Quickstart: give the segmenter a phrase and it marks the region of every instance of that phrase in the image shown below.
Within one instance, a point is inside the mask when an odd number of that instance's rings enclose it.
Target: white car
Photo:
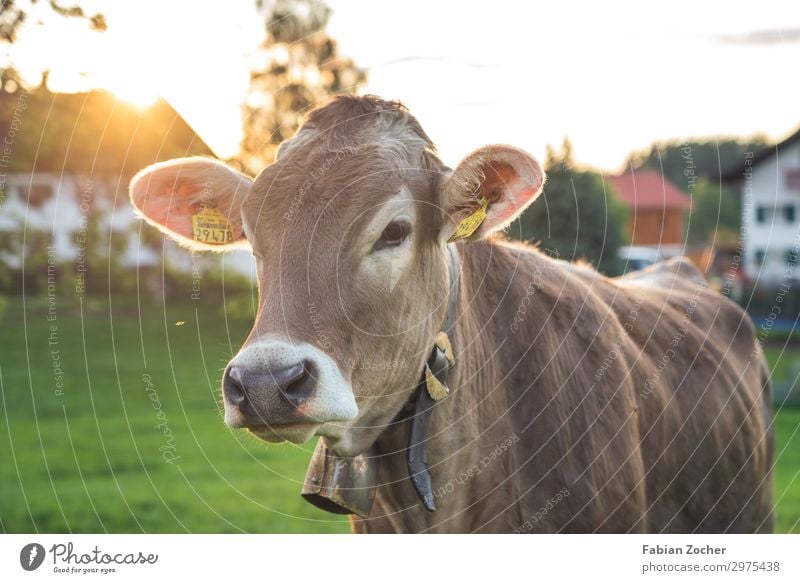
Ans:
[[[622,246],[618,252],[618,256],[624,263],[624,269],[625,273],[640,270],[665,258],[657,248],[642,246]]]

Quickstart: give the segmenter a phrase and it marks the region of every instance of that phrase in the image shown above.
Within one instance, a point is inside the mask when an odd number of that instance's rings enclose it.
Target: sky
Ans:
[[[800,5],[796,2],[752,1],[651,3],[610,0],[603,2],[513,2],[508,0],[445,2],[426,0],[385,1],[328,0],[333,12],[327,30],[339,42],[340,52],[368,70],[367,92],[405,101],[439,147],[443,160],[452,165],[474,148],[487,143],[511,143],[543,157],[546,145],[558,146],[567,135],[578,163],[606,171],[620,171],[629,153],[659,140],[701,136],[765,134],[776,140],[800,126],[798,64],[800,60]],[[264,34],[253,0],[233,0],[226,3],[182,0],[94,1],[84,4],[105,14],[109,31],[77,44],[68,34],[81,23],[61,23],[62,34],[29,29],[14,49],[14,59],[32,70],[49,61],[53,68],[50,79],[53,89],[75,90],[93,86],[108,87],[123,97],[144,105],[160,94],[174,106],[221,158],[233,155],[241,135],[239,107],[246,91],[251,53]]]

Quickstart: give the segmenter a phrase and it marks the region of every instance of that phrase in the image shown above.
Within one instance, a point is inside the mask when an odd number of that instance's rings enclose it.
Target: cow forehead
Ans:
[[[402,192],[407,191],[409,198],[426,201],[431,195],[431,177],[421,170],[422,152],[411,149],[397,149],[373,142],[334,150],[323,150],[309,146],[295,150],[262,172],[256,180],[243,207],[243,218],[253,245],[258,247],[271,237],[290,231],[302,231],[332,229],[352,231],[369,222],[371,216]]]

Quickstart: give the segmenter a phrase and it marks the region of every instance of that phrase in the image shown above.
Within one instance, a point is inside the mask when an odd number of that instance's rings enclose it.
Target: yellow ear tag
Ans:
[[[487,215],[488,200],[482,197],[479,201],[480,206],[472,213],[461,221],[452,235],[448,240],[449,243],[468,238],[476,231],[485,220]]]
[[[426,387],[431,398],[436,401],[441,400],[449,394],[449,388],[438,380],[432,372],[426,363],[425,373]],[[449,338],[445,332],[441,331],[437,335],[435,343],[439,349],[443,351],[449,365],[452,366],[455,359],[453,350]]]
[[[233,232],[227,219],[219,210],[213,207],[203,206],[200,211],[192,216],[193,234],[193,240],[211,245],[221,245],[228,244],[233,242]]]
[[[431,398],[435,401],[441,400],[449,394],[449,388],[438,380],[433,374],[428,366],[426,364],[425,370],[426,388]]]
[[[437,335],[435,342],[438,347],[444,352],[448,362],[451,366],[453,364],[455,359],[454,354],[451,343],[448,336],[444,331],[440,331]]]

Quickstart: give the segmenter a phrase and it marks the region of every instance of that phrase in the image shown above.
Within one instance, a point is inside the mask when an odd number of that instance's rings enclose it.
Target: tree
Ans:
[[[329,15],[328,6],[314,0],[277,0],[266,19],[266,37],[260,49],[258,60],[262,63],[252,71],[250,88],[244,108],[245,136],[242,145],[241,163],[247,169],[254,174],[273,161],[277,146],[295,133],[307,111],[333,94],[353,92],[366,80],[365,72],[357,67],[352,60],[339,55],[337,44],[325,31]]]
[[[692,186],[692,209],[687,222],[687,241],[707,243],[711,242],[728,244],[737,240],[741,221],[741,200],[736,192],[724,185],[702,177]]]
[[[541,242],[541,248],[549,254],[565,259],[583,259],[592,263],[602,272],[613,276],[621,272],[621,263],[617,255],[620,246],[627,242],[626,228],[627,210],[615,197],[599,175],[589,171],[575,169],[570,144],[566,139],[559,153],[549,147],[545,167],[548,177],[542,195],[520,218],[517,225],[512,225],[509,233],[520,235],[524,240]]]
[[[0,40],[10,43],[17,41],[17,35],[22,26],[28,21],[36,6],[40,4],[38,0],[28,0],[22,3],[17,0],[2,0],[0,7]],[[105,31],[107,27],[104,15],[97,13],[88,16],[80,5],[64,6],[55,0],[48,0],[48,5],[50,12],[48,16],[53,15],[60,17],[82,19],[86,20],[90,29],[98,31]]]
[[[758,135],[747,138],[702,139],[691,140],[656,142],[646,150],[635,152],[630,155],[625,168],[634,170],[646,168],[658,171],[681,189],[688,192],[696,179],[703,178],[710,180],[718,180],[719,176],[728,169],[737,166],[742,167],[745,153],[765,147],[768,143],[766,137]]]

